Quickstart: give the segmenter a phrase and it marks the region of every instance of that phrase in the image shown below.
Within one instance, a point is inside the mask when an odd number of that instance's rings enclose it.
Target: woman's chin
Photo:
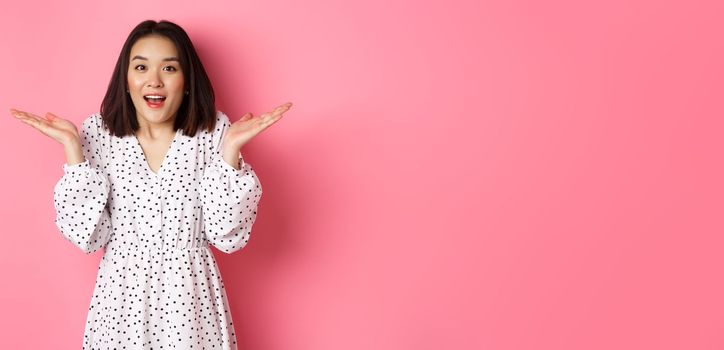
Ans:
[[[152,109],[145,108],[141,109],[141,113],[137,113],[138,117],[143,119],[150,123],[163,123],[172,120],[175,114],[170,112],[165,109],[157,110],[159,109]]]
[[[166,120],[170,117],[174,115],[178,109],[177,107],[173,110],[172,106],[165,103],[161,104],[160,106],[156,105],[150,105],[145,103],[141,105],[134,104],[137,114],[141,114],[145,117],[150,121],[159,122]]]

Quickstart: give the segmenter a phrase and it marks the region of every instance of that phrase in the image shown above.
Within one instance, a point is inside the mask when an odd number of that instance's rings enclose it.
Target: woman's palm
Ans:
[[[74,139],[79,139],[79,135],[77,127],[72,122],[56,116],[54,114],[47,112],[45,118],[24,111],[20,111],[12,108],[10,111],[16,118],[38,130],[48,136],[63,144]]]
[[[283,113],[287,111],[291,107],[292,103],[286,103],[277,107],[273,111],[262,114],[258,117],[254,117],[251,113],[247,113],[231,125],[225,136],[226,140],[225,141],[238,148],[242,146],[258,134],[273,124],[281,118]]]

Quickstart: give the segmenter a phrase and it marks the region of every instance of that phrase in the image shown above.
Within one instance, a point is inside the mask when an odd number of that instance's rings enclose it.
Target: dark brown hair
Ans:
[[[151,20],[146,20],[137,25],[128,36],[123,46],[116,64],[104,98],[101,105],[100,113],[111,134],[120,137],[133,134],[139,127],[136,115],[136,111],[130,96],[126,91],[128,87],[127,77],[129,65],[131,49],[135,42],[143,37],[151,35],[159,35],[167,38],[175,43],[184,77],[184,90],[188,91],[183,100],[177,113],[174,124],[174,130],[182,129],[185,135],[194,136],[199,129],[214,130],[216,119],[215,101],[213,88],[203,66],[187,33],[177,24],[164,20],[158,22]]]

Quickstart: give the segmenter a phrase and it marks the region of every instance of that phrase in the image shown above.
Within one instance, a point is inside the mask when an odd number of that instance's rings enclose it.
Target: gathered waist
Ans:
[[[171,246],[163,247],[138,247],[132,246],[118,245],[116,246],[107,246],[105,249],[106,252],[117,253],[144,253],[142,252],[151,253],[165,253],[204,252],[209,251],[209,245],[198,246],[194,247],[175,247]]]

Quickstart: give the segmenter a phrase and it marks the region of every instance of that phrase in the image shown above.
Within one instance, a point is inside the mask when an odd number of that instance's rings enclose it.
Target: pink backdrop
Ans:
[[[232,256],[216,251],[228,292],[240,344],[250,349],[724,349],[724,237],[722,89],[724,54],[722,1],[525,1],[517,0],[428,2],[377,0],[353,2],[309,1],[220,2],[84,1],[73,4],[21,0],[0,10],[1,65],[0,105],[42,113],[49,111],[78,122],[97,112],[117,56],[128,32],[143,19],[171,19],[187,29],[206,66],[218,93],[218,108],[235,120],[248,110],[258,114],[288,100],[296,103],[287,116],[244,148],[245,159],[254,165],[265,189],[250,244]],[[60,145],[3,112],[0,162],[5,165],[0,184],[4,237],[0,250],[3,286],[0,290],[0,349],[78,349],[101,252],[86,256],[61,237],[53,223],[52,188],[62,174],[64,155]]]

